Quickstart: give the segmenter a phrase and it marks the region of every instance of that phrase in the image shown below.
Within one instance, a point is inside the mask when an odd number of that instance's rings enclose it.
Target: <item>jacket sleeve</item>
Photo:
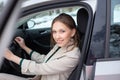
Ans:
[[[31,55],[31,60],[35,61],[37,63],[42,63],[45,59],[46,55],[38,53],[39,52],[34,51]],[[54,51],[54,48],[56,51],[57,45],[55,45],[53,50],[52,48],[51,50],[48,54],[53,51]]]
[[[31,56],[31,60],[35,61],[36,63],[40,63],[44,61],[45,57],[45,55],[41,55],[41,54],[35,51],[34,51]]]
[[[66,71],[70,70],[68,71],[70,71],[74,69],[74,68],[77,64],[79,59],[79,54],[81,53],[76,52],[73,56],[68,54],[65,55],[61,57],[54,60],[49,61],[46,63],[36,63],[35,61],[27,60],[23,60],[23,62],[21,66],[21,69],[23,70],[21,70],[23,74],[38,75],[42,75],[55,74],[60,73]]]

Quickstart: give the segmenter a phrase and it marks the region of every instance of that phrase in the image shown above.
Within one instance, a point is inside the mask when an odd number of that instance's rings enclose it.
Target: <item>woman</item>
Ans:
[[[20,46],[23,49],[30,55],[31,59],[32,60],[23,59],[15,55],[9,50],[7,50],[5,54],[5,58],[18,64],[21,66],[21,70],[22,74],[33,75],[39,75],[30,80],[68,80],[67,79],[78,63],[78,62],[80,55],[80,51],[78,47],[79,43],[79,41],[78,32],[77,32],[75,23],[72,17],[64,13],[62,13],[53,20],[51,30],[52,35],[51,38],[52,43],[54,46],[52,50],[46,55],[41,55],[41,54],[34,51],[27,47],[24,42],[23,38],[19,37],[16,37],[15,40]],[[12,80],[29,80],[29,79],[19,77],[10,75],[9,76],[12,77]],[[6,75],[8,76],[7,74],[1,74],[0,78],[5,79],[7,78],[2,77]],[[9,80],[11,79],[10,77]]]

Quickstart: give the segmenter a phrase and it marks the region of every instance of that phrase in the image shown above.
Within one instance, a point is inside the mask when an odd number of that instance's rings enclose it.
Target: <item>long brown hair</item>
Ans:
[[[56,21],[62,22],[64,24],[70,29],[75,29],[76,31],[75,35],[72,37],[74,41],[74,47],[77,46],[79,46],[79,36],[75,22],[71,16],[67,14],[63,13],[59,15],[53,20],[51,30],[52,31],[53,25]],[[56,44],[53,38],[52,32],[51,31],[51,45],[52,47]]]

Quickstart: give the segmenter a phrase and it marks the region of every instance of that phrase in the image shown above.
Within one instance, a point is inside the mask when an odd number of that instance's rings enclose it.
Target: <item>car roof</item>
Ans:
[[[23,7],[31,6],[32,5],[45,2],[50,1],[52,0],[35,0],[37,1],[31,0],[26,0],[28,1],[23,1],[22,6]]]

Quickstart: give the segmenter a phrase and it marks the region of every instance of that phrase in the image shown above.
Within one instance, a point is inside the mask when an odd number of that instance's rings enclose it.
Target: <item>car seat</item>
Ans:
[[[82,48],[84,41],[84,39],[86,31],[88,20],[88,13],[86,9],[84,8],[80,8],[77,13],[77,29],[79,33],[80,39],[80,45],[79,46],[82,53]],[[76,67],[71,74],[68,79],[69,80],[78,80],[80,77],[82,69],[81,71],[79,67],[80,66],[76,66]],[[80,62],[82,58],[80,56]],[[78,63],[78,65],[79,65],[79,64]]]

